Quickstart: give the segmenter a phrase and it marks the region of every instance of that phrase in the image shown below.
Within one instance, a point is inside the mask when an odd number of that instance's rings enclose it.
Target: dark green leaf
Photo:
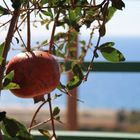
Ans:
[[[51,138],[51,135],[49,131],[48,130],[40,129],[38,131],[49,139]]]
[[[81,84],[82,80],[77,76],[74,76],[66,86],[68,90],[72,90],[73,88],[77,87]]]
[[[94,53],[95,57],[96,58],[100,57],[99,56],[97,52]]]
[[[49,0],[41,0],[40,4],[41,3],[43,5],[49,2],[47,1]]]
[[[112,2],[112,6],[119,10],[122,10],[123,7],[125,7],[125,5],[123,1],[121,0],[111,0]]]
[[[9,9],[3,8],[5,7],[0,6],[0,16],[9,14],[11,13],[7,10]]]
[[[32,137],[27,130],[24,125],[19,122],[16,120],[11,118],[5,117],[2,121],[2,126],[1,124],[2,130],[6,136],[8,136],[10,138],[16,138],[20,140],[32,140]]]
[[[2,121],[6,116],[6,112],[4,111],[2,112],[0,112],[0,121]]]
[[[74,74],[75,75],[79,77],[81,81],[82,80],[83,80],[84,75],[83,74],[81,67],[77,64],[75,64],[72,69],[72,70]]]
[[[55,117],[55,120],[60,121],[60,116],[56,116],[58,117]]]
[[[106,33],[106,31],[105,24],[101,25],[101,26],[99,30],[99,33],[102,38]]]
[[[2,62],[3,61],[3,57],[0,56],[0,66]]]
[[[122,53],[118,50],[112,47],[104,47],[100,49],[100,50],[102,54],[105,59],[111,62],[118,62],[126,60],[125,59]]]
[[[104,44],[100,45],[98,49],[100,50],[102,48],[107,47],[111,47],[115,45],[115,43],[113,42],[105,42],[107,43],[102,43]]]
[[[53,111],[53,116],[57,116],[60,112],[60,111],[59,107],[55,107]]]
[[[11,0],[12,2],[12,6],[14,9],[18,9],[21,5],[23,1],[24,3],[24,0]]]
[[[0,43],[0,65],[2,63],[3,59],[2,55],[4,47],[4,41],[1,45]]]
[[[72,90],[74,88],[79,86],[82,82],[84,76],[82,70],[82,68],[77,64],[76,64],[72,67],[72,71],[74,75],[72,79],[70,81],[66,86],[66,87],[68,90]]]

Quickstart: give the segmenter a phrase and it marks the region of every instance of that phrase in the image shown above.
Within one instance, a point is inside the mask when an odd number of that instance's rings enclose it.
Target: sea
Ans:
[[[140,110],[140,73],[131,72],[131,73],[128,72],[124,73],[118,72],[114,73],[108,72],[90,72],[89,76],[87,81],[82,83],[78,89],[78,93],[77,102],[79,108],[82,109],[109,109],[118,110],[122,109],[127,110]],[[140,38],[138,37],[133,37],[127,36],[118,37],[113,36],[115,37],[107,37],[103,38],[101,43],[112,41],[115,42],[115,47],[123,53],[126,59],[126,62],[139,62],[140,60]],[[35,106],[38,106],[38,104],[34,105],[34,103],[32,99],[25,99],[19,98],[13,95],[10,91],[6,90],[5,90],[1,92],[0,99],[0,106],[1,108],[10,107],[16,107],[31,108]],[[68,96],[65,94],[57,90],[54,90],[52,94],[53,97],[56,94],[62,94],[62,96],[61,96],[56,99],[52,101],[53,105],[54,106],[58,106],[65,109],[67,105],[67,100]],[[64,84],[68,83],[67,82],[67,74],[65,73],[61,75],[61,82]],[[92,52],[88,52],[87,56],[85,60],[90,61],[92,56]],[[95,59],[95,61],[105,61],[105,60],[101,55],[99,58]]]

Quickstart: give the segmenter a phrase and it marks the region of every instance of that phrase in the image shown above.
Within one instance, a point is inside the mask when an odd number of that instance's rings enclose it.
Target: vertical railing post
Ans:
[[[67,129],[70,130],[77,130],[78,128],[77,113],[77,99],[76,101],[77,97],[77,88],[76,88],[72,90],[71,89],[70,94],[73,96],[71,97],[68,96],[67,99]],[[78,50],[77,52],[78,46],[78,35],[76,35],[75,40],[71,45],[72,46],[70,47],[75,49],[72,49],[76,51],[73,51],[69,57],[73,56],[73,58],[78,56],[77,55]],[[68,75],[68,81],[72,79],[73,75],[72,72],[69,72]],[[69,33],[72,34],[70,33],[74,31],[75,32],[76,32],[73,28]]]

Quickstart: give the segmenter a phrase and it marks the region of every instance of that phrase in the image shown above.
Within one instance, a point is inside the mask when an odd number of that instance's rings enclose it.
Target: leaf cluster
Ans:
[[[0,112],[0,120],[1,122],[0,127],[5,135],[6,136],[10,138],[17,138],[19,140],[32,140],[33,138],[31,134],[29,134],[29,133],[23,124],[22,124],[18,121],[12,118],[10,118],[6,116],[6,112]]]

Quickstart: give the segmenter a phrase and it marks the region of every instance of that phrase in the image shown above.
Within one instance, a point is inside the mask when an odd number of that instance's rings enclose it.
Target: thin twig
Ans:
[[[30,24],[30,11],[28,9],[27,14],[27,51],[29,51],[30,53],[31,49],[31,37]],[[29,8],[29,3],[28,1],[27,7]]]
[[[50,121],[52,119],[48,118],[50,119],[45,120],[47,121],[41,122],[31,127],[30,128],[29,130],[33,129],[40,126],[41,125],[42,125]]]
[[[5,41],[4,48],[2,56],[4,58],[1,65],[0,66],[0,90],[2,86],[2,81],[4,73],[6,62],[8,52],[10,48],[10,44],[11,44],[14,33],[15,28],[18,20],[18,18],[20,14],[20,7],[14,10],[12,18],[10,24],[9,28]]]
[[[11,19],[7,21],[4,23],[1,24],[3,25],[0,25],[0,28],[4,26],[10,22],[11,20]]]
[[[29,134],[31,131],[31,129],[33,125],[35,119],[38,113],[42,107],[47,101],[48,103],[48,100],[45,100],[37,109],[34,114],[31,121],[29,129]]]
[[[17,27],[17,30],[16,30],[20,38],[20,39],[26,49],[26,45]]]
[[[92,58],[90,64],[89,64],[87,72],[83,79],[85,81],[87,81],[88,76],[93,66],[93,62],[95,58],[96,53],[98,49],[101,38],[101,36],[99,35],[95,49],[94,49]]]
[[[87,81],[88,76],[93,66],[94,58],[95,60],[96,53],[98,49],[100,41],[102,36],[101,37],[100,32],[98,38],[97,43],[93,52],[93,55],[90,63],[88,67],[88,69],[86,75],[85,75],[83,80],[86,81]],[[100,27],[105,24],[106,20],[104,16],[103,20],[102,25],[98,19],[99,28]],[[109,4],[109,0],[105,0],[100,4],[102,5],[106,3],[107,3],[107,7]],[[96,3],[95,2],[95,4],[96,4]],[[107,12],[106,13],[107,15]]]
[[[27,9],[29,8],[21,9],[22,13],[23,11],[32,10],[45,9],[51,8],[56,9],[54,8],[67,9],[73,9],[73,6],[71,5],[61,5],[61,7],[56,5],[57,6],[54,5],[52,5],[50,6],[37,7],[31,8]],[[104,1],[100,4],[95,6],[93,5],[88,4],[90,5],[75,5],[75,8],[79,7],[80,8],[98,8],[102,6],[105,2],[107,0]]]
[[[53,113],[52,109],[51,98],[51,94],[49,92],[48,96],[48,100],[50,113],[50,117],[52,125],[52,129],[53,135],[51,136],[56,138],[55,128],[54,121]]]
[[[11,13],[12,15],[12,13],[7,4],[5,1],[6,0],[3,0],[4,3],[10,14]]]
[[[60,9],[59,9],[55,18],[52,30],[50,41],[49,49],[49,53],[51,53],[54,43],[54,36],[57,22],[58,22],[59,15],[60,13]]]

